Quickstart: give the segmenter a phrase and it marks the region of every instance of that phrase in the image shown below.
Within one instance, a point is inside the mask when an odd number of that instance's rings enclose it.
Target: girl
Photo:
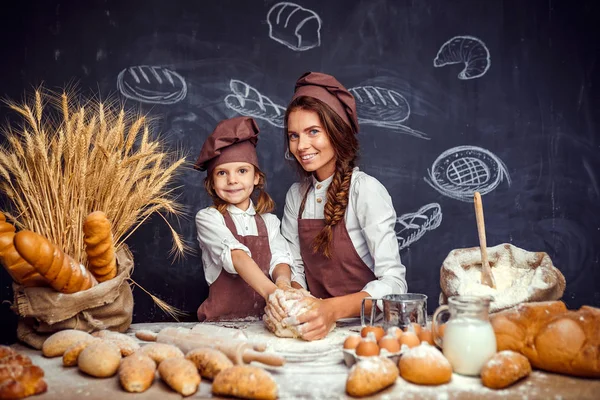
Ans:
[[[306,340],[320,339],[326,335],[339,318],[359,316],[362,299],[367,296],[379,298],[388,294],[406,293],[405,269],[400,260],[398,243],[395,233],[396,214],[390,197],[385,187],[378,180],[357,169],[356,162],[359,146],[357,139],[358,125],[354,98],[334,77],[320,73],[309,72],[300,77],[296,84],[295,93],[286,113],[286,137],[290,153],[304,180],[291,186],[287,194],[281,232],[289,243],[294,259],[291,285],[296,288],[306,288],[316,297],[303,300],[310,310],[295,318],[288,318],[283,324],[295,324]],[[269,317],[282,318],[283,303],[280,298],[269,305]]]
[[[277,217],[271,213],[275,204],[265,191],[265,175],[260,171],[256,150],[259,130],[255,121],[247,116],[221,121],[205,142],[194,168],[202,171],[206,170],[205,188],[212,198],[214,205],[198,212],[195,219],[205,275],[209,288],[208,298],[200,305],[197,314],[199,321],[230,319],[261,316],[266,304],[265,300],[277,287],[269,276],[283,288],[289,287],[291,265],[293,260],[287,243],[280,233],[280,223]],[[250,197],[256,189],[258,193],[256,205]]]

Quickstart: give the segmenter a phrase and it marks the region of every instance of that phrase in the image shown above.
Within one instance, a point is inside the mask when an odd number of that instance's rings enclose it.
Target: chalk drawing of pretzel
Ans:
[[[439,227],[442,221],[442,215],[441,206],[437,203],[430,203],[420,208],[416,212],[404,214],[397,218],[397,223],[401,226],[400,230],[396,232],[400,250],[408,247],[413,243],[419,240],[427,231],[431,231]]]
[[[267,97],[261,94],[258,90],[244,82],[236,79],[230,79],[230,89],[232,93],[226,96],[224,100],[226,106],[242,115],[262,119],[275,126],[280,128],[284,127],[284,122],[285,108],[276,104]]]
[[[444,43],[439,50],[433,62],[434,67],[440,67],[452,64],[464,63],[464,69],[458,74],[458,78],[464,80],[478,78],[484,75],[490,67],[491,63],[490,53],[484,42],[477,38],[472,36],[456,36]]]

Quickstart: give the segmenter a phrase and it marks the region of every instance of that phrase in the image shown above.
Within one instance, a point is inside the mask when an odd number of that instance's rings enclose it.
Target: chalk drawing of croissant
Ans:
[[[126,68],[119,73],[117,79],[117,87],[121,94],[126,97],[143,103],[164,104],[173,104],[185,99],[187,92],[187,85],[184,78],[175,71],[159,66],[140,65]]]
[[[458,78],[464,80],[478,78],[484,75],[490,67],[491,63],[489,50],[481,40],[472,36],[456,36],[444,43],[439,50],[434,60],[434,67],[440,67],[451,64],[464,63],[464,69],[458,74]]]
[[[281,2],[272,6],[267,15],[267,22],[269,26],[269,37],[278,42],[295,51],[305,51],[320,46],[321,42],[320,35],[320,31],[322,22],[319,16],[313,11],[302,7],[294,3],[288,2]]]
[[[431,203],[422,207],[414,213],[410,213],[404,214],[397,218],[397,223],[401,226],[400,230],[396,232],[400,250],[410,246],[413,243],[419,240],[427,231],[431,231],[439,227],[442,221],[442,215],[441,206],[437,203]]]
[[[372,86],[359,86],[348,89],[356,99],[358,119],[361,124],[371,125],[381,127],[388,128],[414,136],[423,139],[430,139],[426,134],[408,127],[403,124],[410,117],[410,107],[408,102],[405,97],[398,92],[387,88]]]
[[[447,197],[466,202],[473,202],[473,194],[477,191],[484,195],[492,191],[505,179],[510,187],[511,181],[505,164],[496,155],[485,149],[474,146],[458,146],[445,151],[436,159],[428,172],[428,176],[423,179],[436,190]]]
[[[224,100],[226,106],[242,115],[264,120],[277,127],[284,128],[284,122],[285,108],[276,104],[267,97],[261,94],[258,90],[244,82],[236,79],[230,79],[230,89],[232,93],[226,96]]]

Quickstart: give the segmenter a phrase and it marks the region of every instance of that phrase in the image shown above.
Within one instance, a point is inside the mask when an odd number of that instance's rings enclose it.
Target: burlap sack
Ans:
[[[548,254],[544,252],[530,252],[507,243],[488,248],[488,258],[496,283],[496,290],[481,284],[481,255],[479,247],[456,249],[450,252],[444,261],[440,271],[440,284],[442,291],[440,295],[440,304],[446,304],[448,297],[456,295],[476,295],[491,296],[493,300],[490,305],[490,312],[495,312],[510,308],[525,302],[529,302],[559,300],[563,295],[566,284],[564,276],[553,264]]]
[[[117,277],[99,284],[87,290],[71,294],[64,294],[48,287],[32,287],[26,288],[13,282],[15,301],[12,308],[19,316],[17,331],[17,339],[37,349],[41,349],[44,340],[52,333],[66,329],[75,329],[89,332],[106,329],[122,332],[126,331],[131,324],[133,311],[133,296],[128,280],[133,268],[133,256],[127,247],[123,246],[116,254],[118,269]]]

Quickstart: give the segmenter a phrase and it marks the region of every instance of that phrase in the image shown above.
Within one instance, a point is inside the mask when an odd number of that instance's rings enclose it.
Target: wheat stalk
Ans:
[[[117,102],[92,100],[82,104],[73,93],[56,94],[38,89],[33,98],[20,104],[6,100],[7,105],[22,117],[22,126],[5,129],[6,145],[0,148],[0,189],[10,201],[12,212],[6,214],[16,216],[16,224],[44,236],[81,263],[87,265],[84,248],[83,223],[89,213],[99,210],[103,211],[112,223],[114,240],[118,248],[152,213],[158,213],[171,230],[175,257],[182,256],[188,250],[182,239],[163,214],[182,215],[182,207],[175,199],[171,185],[185,159],[179,151],[169,152],[161,141],[153,138],[146,117],[117,107]],[[179,315],[177,310],[151,295],[158,305],[171,315]]]

